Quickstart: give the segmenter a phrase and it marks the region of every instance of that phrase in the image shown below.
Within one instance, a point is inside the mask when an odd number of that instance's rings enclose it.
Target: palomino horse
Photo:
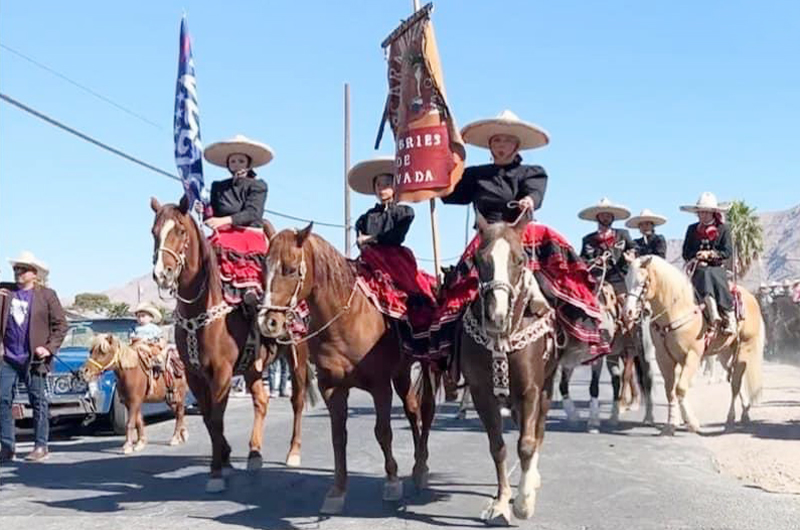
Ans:
[[[481,243],[475,257],[479,278],[479,298],[468,308],[463,320],[459,351],[459,364],[470,390],[475,408],[487,432],[498,479],[498,493],[485,515],[488,524],[509,524],[511,519],[509,504],[512,494],[507,469],[500,394],[508,393],[507,400],[519,425],[520,433],[517,449],[521,468],[521,478],[513,506],[514,516],[528,520],[534,513],[537,488],[541,485],[538,464],[557,361],[553,336],[553,317],[550,311],[538,318],[528,316],[525,312],[529,302],[526,297],[536,280],[526,266],[527,259],[521,243],[525,220],[513,225],[503,223],[487,224],[480,216],[478,221]]]
[[[98,377],[107,370],[114,370],[117,377],[117,390],[127,410],[127,425],[126,440],[122,448],[124,454],[140,451],[146,446],[147,442],[141,408],[143,403],[166,402],[174,412],[176,420],[174,433],[170,441],[170,445],[178,445],[188,441],[188,432],[185,426],[185,399],[187,392],[187,383],[185,377],[173,377],[165,372],[155,380],[152,375],[152,368],[149,362],[149,347],[146,352],[139,346],[124,344],[112,334],[96,336],[92,343],[89,357],[80,370],[80,374],[85,381],[90,381]],[[172,360],[168,356],[165,371],[170,369]],[[173,383],[169,386],[168,379]]]
[[[211,475],[206,487],[207,492],[222,492],[226,486],[222,470],[231,468],[230,458],[231,450],[224,436],[223,419],[231,387],[231,380],[254,318],[227,304],[223,298],[222,285],[215,254],[196,222],[188,215],[185,197],[179,206],[168,204],[162,206],[154,197],[150,203],[156,217],[151,231],[155,242],[153,276],[159,287],[173,291],[177,297],[175,340],[186,370],[189,385],[196,398],[212,443]],[[264,421],[270,396],[264,390],[262,376],[264,367],[271,360],[264,344],[252,359],[246,359],[242,369],[253,403],[255,415],[249,446],[247,469],[253,471],[261,468],[263,462],[261,454]],[[293,387],[294,429],[287,464],[300,465],[300,420],[309,379],[307,375],[308,349],[301,345],[296,350],[296,363],[293,367],[296,381]],[[265,231],[269,237],[272,228],[265,222]]]
[[[717,355],[730,372],[732,398],[726,424],[731,427],[735,421],[737,395],[742,401],[742,422],[749,422],[749,407],[759,397],[762,387],[762,367],[765,331],[758,303],[753,295],[743,287],[738,286],[743,304],[743,318],[738,324],[738,332],[736,336],[713,335],[707,344],[707,326],[700,307],[695,304],[694,290],[687,276],[671,264],[657,256],[649,256],[632,260],[626,279],[629,295],[625,305],[624,319],[628,325],[633,325],[641,315],[644,302],[649,302],[652,308],[651,330],[656,349],[656,358],[664,381],[668,405],[668,419],[664,434],[673,434],[679,424],[678,408],[689,430],[695,432],[701,428],[688,399],[688,392],[694,375],[704,356]],[[747,396],[740,391],[744,379],[747,384]]]
[[[359,388],[371,394],[376,410],[375,435],[384,455],[386,476],[383,495],[384,500],[396,501],[402,497],[402,483],[398,476],[398,466],[392,453],[392,431],[390,423],[392,384],[402,402],[410,424],[415,447],[414,481],[417,487],[425,487],[428,477],[428,453],[427,444],[434,413],[434,395],[436,384],[426,366],[419,386],[411,384],[411,358],[402,354],[399,332],[370,301],[357,285],[357,277],[350,263],[332,246],[322,238],[312,233],[312,224],[300,231],[284,230],[272,238],[268,255],[264,305],[259,314],[259,324],[264,335],[273,339],[283,336],[293,310],[299,302],[305,300],[309,306],[311,318],[310,332],[305,339],[311,344],[312,360],[317,367],[319,387],[330,414],[335,466],[334,483],[327,493],[321,511],[328,514],[341,513],[344,508],[347,484],[346,443],[347,404],[350,388]]]
[[[630,388],[631,402],[635,398],[636,392],[632,375],[633,367],[644,394],[645,408],[644,424],[649,425],[653,424],[652,373],[649,361],[645,358],[644,351],[640,346],[641,340],[640,329],[627,330],[622,322],[620,305],[613,287],[605,282],[600,288],[598,299],[604,316],[603,326],[609,330],[612,338],[610,354],[606,356],[605,363],[611,377],[614,399],[609,423],[613,428],[618,424],[620,412],[631,405],[625,401],[626,388]],[[590,432],[598,432],[600,426],[599,409],[599,385],[604,359],[597,359],[591,365],[590,396],[590,409],[587,427]],[[577,423],[578,413],[572,400],[569,396],[569,383],[574,369],[562,366],[559,388],[568,422]]]

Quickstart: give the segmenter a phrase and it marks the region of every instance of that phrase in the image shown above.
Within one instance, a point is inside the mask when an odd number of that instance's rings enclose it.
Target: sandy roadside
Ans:
[[[714,382],[707,377],[698,377],[690,393],[690,399],[703,426],[703,442],[712,451],[717,466],[721,473],[733,475],[747,485],[758,487],[771,492],[800,494],[800,367],[774,363],[765,363],[763,375],[763,392],[760,404],[751,409],[751,425],[738,427],[732,432],[724,432],[724,424],[730,400],[729,386],[726,381]]]

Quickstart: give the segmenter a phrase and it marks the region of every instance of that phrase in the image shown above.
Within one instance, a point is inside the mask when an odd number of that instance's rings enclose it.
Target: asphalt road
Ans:
[[[204,493],[210,444],[199,416],[189,417],[190,442],[176,449],[167,446],[173,425],[170,419],[148,425],[150,444],[144,452],[129,457],[119,453],[120,437],[93,434],[61,437],[52,443],[52,459],[37,466],[18,461],[0,468],[0,529],[121,529],[294,528],[483,528],[480,515],[495,491],[494,473],[485,435],[474,411],[466,420],[454,420],[454,406],[441,405],[431,440],[431,489],[417,494],[407,479],[404,499],[398,504],[382,502],[382,456],[373,436],[373,413],[369,397],[357,392],[351,395],[348,459],[351,476],[344,516],[320,518],[318,511],[332,478],[332,454],[327,413],[323,407],[307,411],[304,420],[303,467],[291,470],[282,465],[290,436],[291,410],[287,399],[272,400],[266,426],[264,470],[251,474],[244,470],[252,411],[249,399],[232,399],[226,419],[226,432],[234,451],[234,472],[225,493],[214,495]],[[620,429],[591,434],[566,426],[561,410],[552,411],[540,463],[542,482],[534,518],[518,525],[523,528],[562,529],[800,529],[800,496],[771,494],[744,486],[716,471],[712,458],[697,436],[680,431],[675,438],[659,437],[655,429],[636,426],[643,411],[625,413]],[[403,476],[409,476],[413,462],[410,435],[400,407],[393,412],[394,448]],[[580,369],[573,379],[573,397],[586,407],[588,371]],[[508,429],[509,466],[514,466],[516,434]],[[602,417],[608,417],[609,386],[604,383]],[[30,449],[30,442],[22,442],[17,449],[23,454]],[[656,420],[663,420],[665,409],[659,405]],[[511,479],[516,486],[518,472]]]

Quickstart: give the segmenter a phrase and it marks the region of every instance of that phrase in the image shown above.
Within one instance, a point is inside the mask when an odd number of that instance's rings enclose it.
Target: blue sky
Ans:
[[[481,2],[442,0],[436,4],[434,19],[450,104],[460,125],[507,109],[550,130],[552,145],[526,154],[526,161],[544,165],[551,177],[539,220],[560,230],[576,244],[592,226],[577,219],[577,211],[606,195],[636,211],[646,206],[670,217],[662,233],[680,238],[692,217],[678,212],[678,204],[694,202],[702,190],[715,191],[721,199],[742,198],[762,211],[785,209],[800,202],[796,181],[800,159],[800,70],[798,66],[800,3],[788,1],[529,1]],[[370,157],[386,91],[386,69],[380,42],[410,10],[411,0],[279,2],[71,2],[4,1],[0,19],[0,41],[159,124],[160,129],[138,120],[0,48],[0,91],[164,169],[175,172],[171,129],[181,13],[187,11],[196,64],[203,140],[208,143],[242,133],[272,145],[277,159],[259,173],[270,183],[269,209],[340,223],[343,216],[342,94],[345,81],[352,85],[352,162]],[[12,278],[6,259],[28,248],[51,265],[51,284],[64,296],[116,286],[149,271],[152,249],[150,195],[172,202],[181,196],[180,185],[100,150],[0,102],[0,251],[2,280]],[[457,256],[464,247],[464,207],[439,206],[443,257]],[[406,242],[423,258],[432,257],[428,203],[417,205],[417,219]],[[342,229],[319,228],[319,233],[342,247]],[[353,216],[371,206],[371,199],[353,195]],[[467,163],[486,163],[487,152],[470,148]],[[226,176],[219,168],[205,165],[206,181]],[[380,153],[391,154],[393,145],[385,139]],[[272,218],[279,228],[298,224]]]

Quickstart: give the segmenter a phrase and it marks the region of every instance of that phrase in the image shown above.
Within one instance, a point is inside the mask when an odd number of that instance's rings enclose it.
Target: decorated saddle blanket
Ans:
[[[260,298],[263,291],[263,277],[266,256],[269,246],[269,242],[263,229],[255,227],[243,227],[225,226],[216,230],[209,240],[217,258],[219,270],[223,284],[223,294],[226,302],[231,305],[236,305],[240,304],[245,293],[251,291]]]

